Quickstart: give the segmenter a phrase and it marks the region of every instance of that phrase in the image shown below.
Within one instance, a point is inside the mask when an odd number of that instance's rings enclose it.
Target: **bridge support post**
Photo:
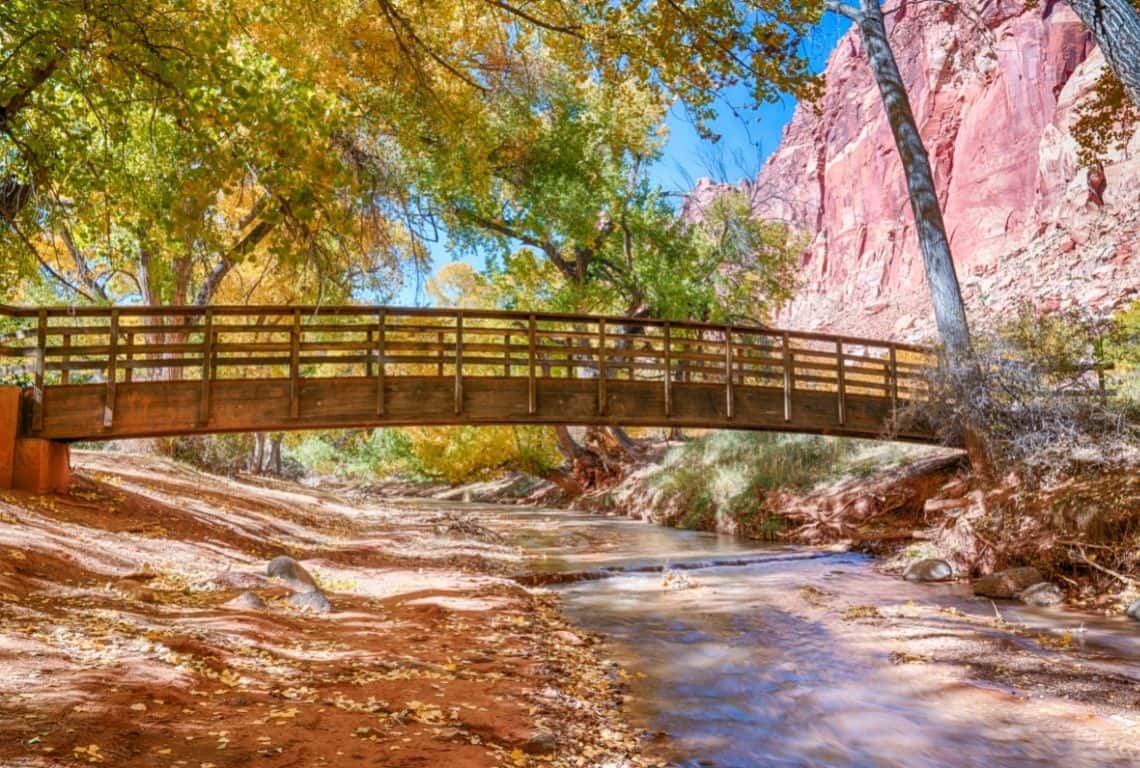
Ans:
[[[0,386],[0,489],[15,489],[40,494],[66,491],[70,483],[69,449],[67,444],[39,438],[19,437],[21,417],[21,388],[14,386]]]

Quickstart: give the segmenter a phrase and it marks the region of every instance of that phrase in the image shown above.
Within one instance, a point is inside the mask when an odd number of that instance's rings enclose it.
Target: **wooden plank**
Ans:
[[[671,324],[667,322],[663,326],[664,349],[664,409],[666,417],[672,417],[672,376],[671,337]]]
[[[837,391],[838,423],[842,426],[846,424],[847,409],[846,394],[846,376],[844,354],[844,344],[842,340],[836,340],[837,366]]]
[[[46,353],[47,341],[47,313],[45,309],[41,309],[38,314],[37,325],[37,338],[33,377],[34,377],[32,424],[33,431],[39,432],[43,428],[44,418],[44,402]]]
[[[133,341],[134,337],[133,333],[126,333],[127,346],[126,353],[126,365],[124,365],[124,383],[131,383],[133,376],[134,345]]]
[[[213,313],[207,310],[204,320],[200,382],[198,425],[205,426],[209,424],[211,402],[212,382],[215,374],[214,365],[214,344]]]
[[[898,403],[899,385],[898,378],[897,351],[894,345],[892,344],[889,351],[889,362],[888,373],[889,393],[891,404],[891,423],[893,428],[897,425]]]
[[[293,323],[290,338],[290,356],[289,379],[290,389],[290,416],[295,419],[300,415],[300,348],[302,329],[300,309],[295,309],[293,313]]]
[[[62,347],[63,349],[62,358],[65,365],[70,362],[70,354],[69,349],[71,345],[71,335],[64,335],[62,341]],[[61,369],[60,383],[65,386],[70,383],[70,371],[66,368]]]
[[[537,410],[536,369],[536,318],[534,314],[529,315],[528,330],[528,413],[534,415]]]
[[[607,401],[607,392],[606,387],[608,364],[606,342],[606,322],[604,318],[598,321],[597,374],[597,402],[596,411],[599,416],[604,415],[606,411]]]
[[[665,422],[663,390],[659,382],[612,380],[609,385],[607,414],[596,415],[596,383],[583,379],[537,378],[538,396],[534,413],[528,405],[529,382],[519,378],[465,378],[463,414],[454,414],[452,381],[434,376],[393,377],[389,382],[386,416],[375,415],[375,378],[357,377],[302,378],[301,411],[297,418],[291,417],[290,381],[284,378],[253,380],[216,380],[213,399],[215,406],[208,427],[198,425],[199,381],[141,382],[120,385],[118,408],[112,429],[103,429],[98,417],[102,388],[100,384],[47,388],[44,437],[55,439],[100,439],[211,432],[364,427],[421,424],[579,424],[789,430],[783,418],[783,388],[737,387],[734,421],[725,416],[723,383],[695,384],[674,383],[672,417]],[[836,425],[834,392],[798,392],[794,431],[866,437],[880,437],[890,416],[886,399],[848,395],[846,426]],[[904,439],[932,440],[931,436],[908,433]]]
[[[732,330],[731,326],[724,327],[724,348],[725,346],[724,362],[725,400],[727,419],[732,422],[734,415],[734,394],[733,387],[734,383],[733,368],[734,364],[733,351]]]
[[[455,336],[455,367],[454,400],[455,415],[463,414],[463,322],[464,318],[463,313],[459,312],[456,317]]]
[[[795,386],[794,353],[790,346],[789,334],[785,331],[782,335],[782,343],[783,363],[784,419],[785,423],[791,423],[793,412],[793,394]]]
[[[119,313],[117,309],[111,312],[110,323],[110,344],[107,359],[104,406],[103,411],[103,427],[108,430],[113,426],[116,403],[117,369],[117,350],[119,331]]]
[[[381,308],[378,312],[377,355],[376,407],[375,411],[378,416],[385,416],[385,395],[387,362],[386,353],[387,314],[385,309]]]

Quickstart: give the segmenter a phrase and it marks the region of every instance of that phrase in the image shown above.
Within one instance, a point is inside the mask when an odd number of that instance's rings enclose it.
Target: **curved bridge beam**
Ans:
[[[64,441],[223,432],[450,424],[596,424],[728,428],[934,441],[929,432],[894,430],[898,409],[924,397],[925,371],[937,362],[930,349],[878,340],[750,327],[612,317],[454,309],[415,309],[380,307],[0,308],[0,363],[26,382],[22,435]]]

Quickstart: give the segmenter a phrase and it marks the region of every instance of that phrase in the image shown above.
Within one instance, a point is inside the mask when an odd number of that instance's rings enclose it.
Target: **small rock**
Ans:
[[[1140,621],[1140,598],[1131,604],[1126,611],[1127,616],[1137,621]]]
[[[924,582],[935,582],[946,581],[953,577],[953,570],[949,563],[941,559],[931,558],[917,561],[911,564],[905,571],[904,578],[909,581]]]
[[[1064,601],[1064,593],[1057,585],[1050,582],[1041,582],[1030,586],[1021,592],[1018,596],[1021,601],[1027,604],[1037,606],[1051,606],[1059,604]]]
[[[313,590],[306,592],[299,592],[293,595],[289,599],[289,603],[295,607],[316,613],[325,614],[331,612],[331,604],[322,592],[314,588]]]
[[[264,600],[255,593],[246,591],[224,604],[224,607],[243,610],[264,610],[267,606]]]
[[[538,731],[529,739],[520,747],[525,754],[538,755],[550,754],[556,751],[557,747],[557,737],[552,733],[548,731]]]
[[[1027,588],[1043,581],[1042,574],[1034,567],[1019,567],[1009,569],[978,578],[972,582],[972,590],[975,595],[1002,599],[1011,599]]]
[[[683,571],[675,570],[667,570],[664,575],[662,581],[663,588],[669,591],[676,591],[693,588],[697,584],[688,574]]]
[[[565,630],[558,630],[553,633],[553,637],[564,644],[572,646],[581,646],[585,644],[585,641],[579,636],[572,632]]]
[[[318,587],[315,581],[305,568],[293,558],[288,556],[279,556],[270,561],[266,571],[268,576],[281,579],[291,588],[300,593],[317,591]]]

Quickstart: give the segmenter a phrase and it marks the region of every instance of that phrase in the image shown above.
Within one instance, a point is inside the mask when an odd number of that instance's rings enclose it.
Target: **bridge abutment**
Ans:
[[[70,461],[68,444],[39,438],[21,437],[21,388],[16,386],[0,386],[0,489],[15,489],[39,494],[66,491],[70,484]]]

